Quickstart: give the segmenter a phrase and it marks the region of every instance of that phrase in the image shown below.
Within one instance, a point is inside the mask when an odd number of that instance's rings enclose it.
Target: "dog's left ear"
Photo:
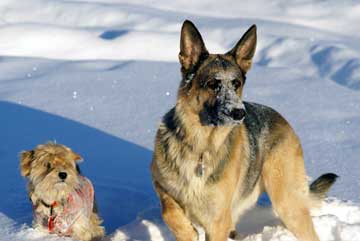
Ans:
[[[242,37],[235,46],[232,50],[227,53],[233,56],[240,67],[246,74],[251,67],[252,63],[252,59],[254,55],[256,48],[257,38],[256,29],[256,25],[252,25]]]
[[[84,160],[83,159],[81,156],[73,151],[72,152],[72,156],[74,161],[77,162]]]
[[[184,70],[187,71],[189,70],[197,64],[201,58],[202,55],[209,54],[205,46],[202,38],[200,33],[192,22],[188,20],[185,20],[182,26],[181,33],[180,47],[179,60]]]
[[[32,150],[30,151],[25,151],[21,152],[20,163],[21,175],[25,177],[29,176],[30,175],[31,165],[32,160],[33,162],[34,155],[34,151]]]

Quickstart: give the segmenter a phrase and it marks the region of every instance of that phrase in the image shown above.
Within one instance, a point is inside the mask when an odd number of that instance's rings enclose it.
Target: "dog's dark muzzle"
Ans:
[[[234,120],[239,121],[244,119],[246,115],[246,113],[245,109],[239,108],[235,108],[237,109],[233,109],[230,113],[231,118]]]

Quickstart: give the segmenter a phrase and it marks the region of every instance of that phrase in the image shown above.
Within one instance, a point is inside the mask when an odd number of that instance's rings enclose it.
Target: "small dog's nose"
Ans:
[[[231,117],[235,120],[241,120],[245,117],[246,113],[245,109],[233,109],[231,112]]]
[[[65,180],[67,177],[67,173],[65,172],[59,172],[58,176],[59,176],[60,179]]]

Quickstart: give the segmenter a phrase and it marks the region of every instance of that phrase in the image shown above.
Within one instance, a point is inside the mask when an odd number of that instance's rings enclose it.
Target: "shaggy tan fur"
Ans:
[[[71,149],[63,145],[52,143],[38,145],[34,150],[22,152],[20,164],[21,174],[29,179],[28,188],[29,196],[35,208],[37,213],[42,213],[48,217],[50,208],[44,204],[50,204],[56,201],[60,203],[73,191],[75,186],[79,183],[79,174],[76,166],[78,161],[82,159],[81,156],[72,151]],[[72,226],[72,237],[83,241],[100,240],[104,235],[104,229],[101,225],[102,222],[97,213],[93,211],[89,219],[81,215]],[[33,223],[34,228],[38,229],[44,232],[50,232],[41,224],[37,223]],[[55,214],[61,212],[63,207],[60,204],[52,209]],[[59,172],[66,172],[67,176],[64,182],[60,181]]]

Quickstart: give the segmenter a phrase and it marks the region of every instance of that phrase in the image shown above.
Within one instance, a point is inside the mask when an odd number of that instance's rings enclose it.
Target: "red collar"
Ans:
[[[48,219],[48,230],[51,234],[54,230],[55,226],[54,220],[55,222],[56,215],[54,215],[53,210],[58,204],[57,200],[56,202],[55,200],[50,206],[50,215]]]

